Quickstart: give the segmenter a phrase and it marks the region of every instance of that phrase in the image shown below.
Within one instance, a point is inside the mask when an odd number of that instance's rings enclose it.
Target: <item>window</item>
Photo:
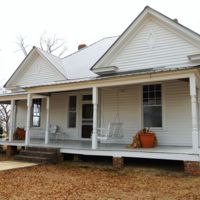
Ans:
[[[155,84],[153,85],[144,85],[143,88],[143,111],[144,127],[162,127],[162,103],[161,88],[161,84]]]
[[[41,119],[41,99],[34,99],[32,105],[32,126],[35,127],[40,127]]]
[[[69,104],[68,113],[69,111],[68,118],[68,127],[71,128],[75,128],[76,126],[76,103],[77,99],[76,101],[76,96],[70,96],[69,99]]]
[[[92,95],[83,95],[82,98],[83,101],[91,101],[92,99]]]

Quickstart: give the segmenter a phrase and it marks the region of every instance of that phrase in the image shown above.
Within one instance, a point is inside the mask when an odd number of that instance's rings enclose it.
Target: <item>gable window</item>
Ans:
[[[69,96],[69,100],[68,115],[68,127],[71,128],[75,128],[76,126],[76,111],[77,113],[76,103],[77,101],[76,96]]]
[[[41,99],[33,99],[32,108],[32,126],[35,127],[40,127],[41,121]]]
[[[162,127],[162,103],[161,88],[161,84],[153,84],[151,85],[144,85],[143,88],[143,115],[144,127]]]

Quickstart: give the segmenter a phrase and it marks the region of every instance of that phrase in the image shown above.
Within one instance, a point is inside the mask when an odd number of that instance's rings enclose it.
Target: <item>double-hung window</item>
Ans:
[[[68,113],[68,127],[71,128],[76,128],[76,116],[77,108],[76,104],[77,100],[76,96],[69,96],[69,100]]]
[[[151,85],[144,85],[143,88],[143,117],[144,127],[162,127],[162,101],[161,88],[161,84],[153,84]]]
[[[41,99],[33,99],[32,108],[32,126],[35,127],[40,127],[41,121]]]

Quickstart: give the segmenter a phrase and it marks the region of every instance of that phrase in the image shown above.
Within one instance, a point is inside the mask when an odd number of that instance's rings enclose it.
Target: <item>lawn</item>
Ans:
[[[182,171],[174,170],[163,168],[159,168],[155,166],[139,165],[141,166],[134,165],[126,167],[122,170],[114,170],[111,166],[103,165],[97,165],[86,163],[76,163],[69,161],[58,165],[44,165],[21,169],[0,172],[0,200],[58,200],[115,200],[143,200],[156,200],[160,199],[164,200],[179,199],[183,200],[196,199],[200,199],[200,178],[185,175]]]

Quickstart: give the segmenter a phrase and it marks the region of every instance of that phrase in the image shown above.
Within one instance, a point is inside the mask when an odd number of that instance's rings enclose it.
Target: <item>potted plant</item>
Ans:
[[[142,148],[150,148],[155,147],[155,146],[157,142],[157,140],[154,132],[150,131],[150,129],[149,128],[145,128],[143,129],[138,133],[140,141]]]
[[[16,140],[24,140],[25,138],[25,132],[24,128],[21,128],[17,127],[14,133],[13,138]]]

